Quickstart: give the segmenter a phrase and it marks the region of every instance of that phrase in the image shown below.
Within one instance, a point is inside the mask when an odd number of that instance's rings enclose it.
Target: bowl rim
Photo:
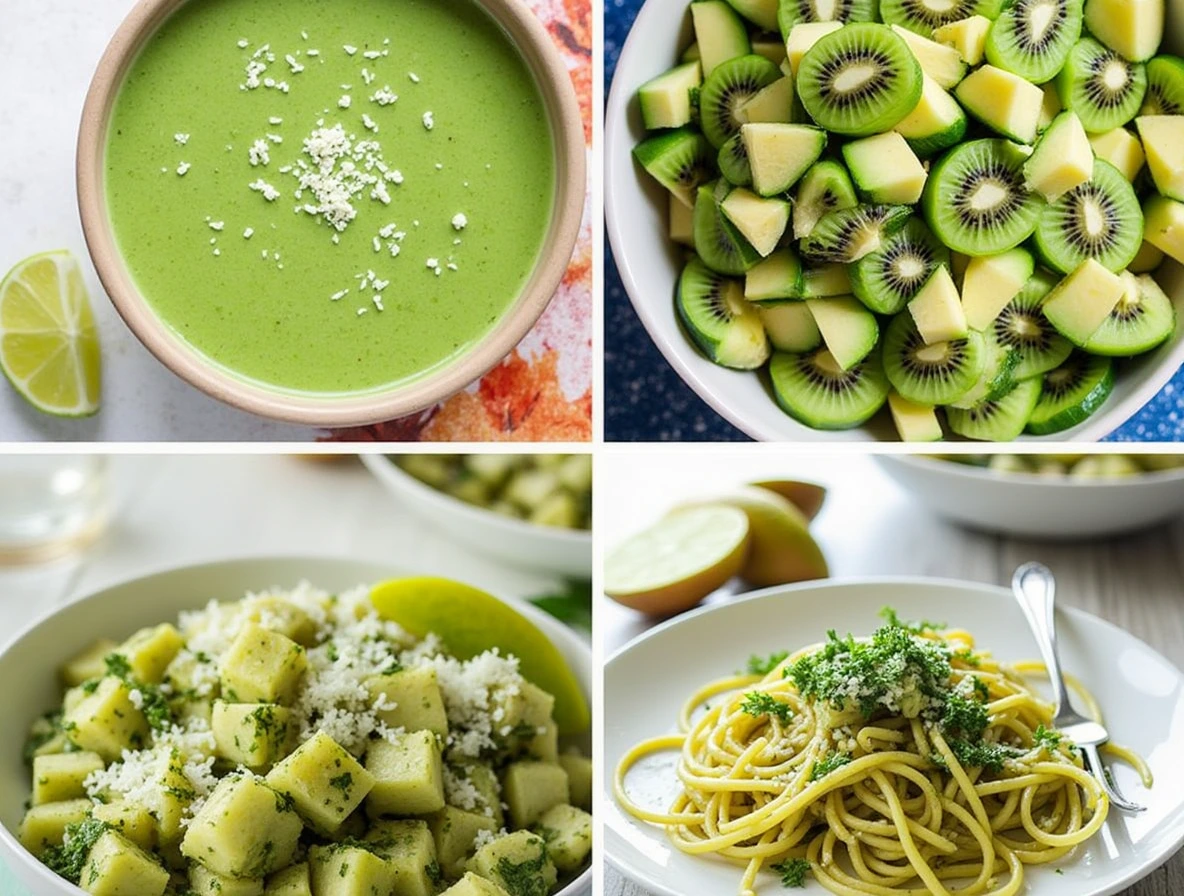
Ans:
[[[686,359],[698,353],[676,322],[675,327],[685,340],[679,345],[664,335],[661,328],[668,322],[658,316],[664,306],[647,297],[634,275],[630,245],[621,223],[628,211],[619,205],[612,186],[622,166],[632,166],[632,156],[613,152],[628,128],[629,104],[639,84],[625,86],[620,75],[623,64],[637,55],[652,50],[641,34],[648,31],[650,20],[671,24],[659,14],[665,11],[663,0],[644,0],[633,22],[619,55],[605,105],[603,146],[605,173],[603,195],[606,232],[625,293],[654,346],[682,380],[713,411],[753,440],[778,442],[805,441],[836,442],[849,440],[832,432],[813,429],[787,415],[781,423],[792,426],[792,432],[781,432],[758,419],[751,419],[737,412],[727,398],[728,392],[693,369]],[[1180,336],[1141,383],[1119,401],[1111,398],[1093,415],[1069,430],[1044,436],[1022,434],[1016,442],[1023,444],[1058,442],[1096,442],[1118,429],[1158,394],[1184,364],[1184,336]],[[883,438],[866,423],[850,431],[867,442],[906,444],[900,438]],[[1184,299],[1174,297],[1174,303],[1184,315]],[[896,434],[890,423],[881,431]],[[756,371],[727,371],[757,376]],[[770,407],[777,407],[773,399],[769,396]],[[669,314],[672,321],[675,313],[670,307]]]
[[[1118,488],[1147,487],[1184,482],[1184,466],[1170,469],[1147,471],[1126,476],[1074,479],[1068,476],[1051,477],[1024,471],[999,471],[924,454],[882,454],[875,457],[880,464],[897,465],[929,474],[964,476],[977,481],[999,485],[1046,486],[1059,489],[1088,487],[1109,489]],[[1108,454],[1126,454],[1119,452],[1089,453],[1082,456],[1104,456]],[[1024,452],[1020,456],[1040,456],[1040,453]]]
[[[377,569],[388,565],[392,574],[406,572],[397,565],[389,565],[386,561],[331,554],[280,554],[252,555],[248,554],[175,566],[151,566],[134,575],[127,575],[93,588],[42,614],[19,630],[14,636],[0,643],[0,661],[15,646],[37,630],[51,625],[59,616],[85,604],[101,601],[110,592],[153,578],[191,574],[199,570],[272,564],[332,563]],[[590,686],[586,695],[590,704],[596,687],[597,669],[591,645],[565,625],[526,601],[491,592],[494,597],[521,613],[542,629],[552,642],[561,641],[587,665]],[[30,868],[48,886],[59,888],[63,896],[86,896],[85,891],[57,875],[24,848],[6,825],[0,823],[0,862],[8,855]],[[578,896],[590,892],[595,862],[594,858],[590,865],[552,896]],[[589,732],[594,753],[597,745],[595,734],[597,723],[595,716]]]
[[[491,510],[463,501],[425,483],[403,470],[384,453],[361,455],[361,460],[372,475],[380,481],[412,492],[426,501],[431,501],[450,512],[482,525],[493,525],[503,528],[517,536],[544,538],[572,546],[591,546],[592,536],[591,530],[580,530],[542,525],[503,515]]]
[[[466,351],[404,381],[359,392],[325,393],[303,392],[265,384],[234,373],[181,339],[140,293],[118,249],[105,200],[105,143],[111,113],[127,70],[150,35],[188,0],[139,0],[116,30],[98,63],[83,105],[76,149],[76,189],[84,239],[105,293],[126,325],[155,358],[176,375],[217,400],[264,417],[291,423],[325,427],[367,425],[419,412],[466,388],[506,358],[529,332],[550,303],[569,265],[579,235],[587,191],[586,150],[581,109],[567,66],[546,29],[526,4],[508,0],[471,0],[489,15],[531,71],[546,111],[553,145],[555,178],[550,220],[528,278],[495,324]]]

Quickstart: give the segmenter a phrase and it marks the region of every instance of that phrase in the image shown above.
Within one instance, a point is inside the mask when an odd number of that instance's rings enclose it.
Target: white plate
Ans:
[[[972,528],[1024,537],[1059,539],[1102,536],[1141,529],[1184,513],[1184,468],[1109,479],[1080,479],[1020,473],[1006,473],[925,456],[883,455],[875,457],[884,470],[914,498],[941,516]]]
[[[686,855],[673,848],[661,829],[636,821],[617,806],[610,792],[615,764],[630,747],[648,737],[675,732],[678,709],[698,686],[741,669],[750,655],[796,648],[823,640],[828,629],[866,635],[879,624],[878,610],[890,604],[905,618],[942,620],[971,630],[979,646],[1008,662],[1039,655],[1011,593],[997,587],[943,580],[904,578],[825,583],[766,590],[724,606],[700,611],[662,625],[619,651],[606,665],[604,691],[606,705],[603,792],[598,808],[605,825],[605,852],[612,864],[648,890],[666,896],[735,896],[742,870],[723,861]],[[1058,634],[1065,668],[1083,679],[1099,700],[1113,738],[1137,751],[1148,761],[1156,777],[1154,789],[1144,791],[1132,770],[1117,764],[1113,771],[1123,792],[1149,807],[1143,815],[1127,817],[1113,810],[1101,832],[1057,867],[1026,868],[1026,893],[1036,896],[1109,896],[1161,865],[1184,841],[1184,678],[1171,663],[1129,634],[1088,614],[1063,607],[1058,614]],[[669,753],[665,792],[652,803],[665,809],[674,792],[673,753]],[[757,892],[767,896],[784,892],[771,873],[757,881]],[[653,774],[644,785],[648,806],[660,787]],[[821,885],[811,882],[805,892],[823,893]]]
[[[383,455],[363,454],[361,460],[376,478],[411,511],[465,545],[493,559],[528,569],[539,570],[573,578],[586,579],[591,578],[592,540],[590,531],[537,525],[470,504],[426,484],[407,473]]]
[[[4,725],[0,732],[0,896],[85,896],[84,891],[56,876],[19,845],[15,835],[30,790],[29,771],[22,759],[22,747],[30,724],[43,713],[61,702],[61,689],[57,676],[60,665],[101,637],[124,638],[142,626],[174,620],[181,611],[203,607],[210,599],[234,600],[251,590],[293,586],[303,579],[331,592],[407,574],[406,570],[390,565],[339,559],[287,557],[224,561],[156,573],[105,588],[48,616],[0,648],[0,682],[4,682]],[[557,621],[524,602],[513,602],[513,606],[545,632],[565,657],[587,695],[591,695],[591,653],[582,640]],[[554,896],[586,896],[592,890],[590,868]],[[591,748],[590,737],[574,741],[587,753]]]
[[[608,235],[625,288],[642,323],[665,358],[691,388],[720,415],[755,439],[805,441],[862,440],[896,440],[898,436],[885,409],[863,427],[842,432],[821,432],[798,423],[776,405],[764,375],[730,370],[711,363],[696,349],[676,320],[673,299],[683,251],[667,238],[667,192],[632,159],[631,150],[646,135],[635,95],[638,86],[676,64],[680,52],[691,40],[687,0],[646,0],[631,30],[620,57],[606,107],[604,200]],[[1161,285],[1173,297],[1181,324],[1172,340],[1152,353],[1123,364],[1113,393],[1100,411],[1078,426],[1050,437],[1021,436],[1024,441],[1098,440],[1116,429],[1149,401],[1184,363],[1184,269],[1174,263]],[[1178,54],[1184,47],[1184,0],[1170,0],[1166,43]]]

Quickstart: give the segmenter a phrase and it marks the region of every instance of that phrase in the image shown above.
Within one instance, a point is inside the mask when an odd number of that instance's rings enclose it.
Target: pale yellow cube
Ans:
[[[367,799],[367,811],[371,816],[390,815],[426,815],[440,810],[445,806],[441,750],[436,737],[431,731],[419,731],[394,736],[393,741],[379,740],[371,745],[366,757],[366,769],[373,777],[374,785]]]
[[[1089,181],[1092,176],[1095,161],[1094,152],[1084,128],[1076,113],[1069,111],[1058,115],[1040,139],[1023,168],[1027,187],[1041,193],[1050,203],[1056,201],[1060,196]]]
[[[546,842],[548,854],[560,872],[575,872],[588,861],[592,848],[593,826],[590,814],[568,804],[560,804],[551,808],[540,817],[537,828]]]
[[[934,29],[933,38],[937,42],[954,48],[966,63],[975,67],[984,60],[986,42],[992,23],[990,19],[981,15],[975,15],[952,22]]]
[[[1123,297],[1126,287],[1122,278],[1108,270],[1093,259],[1088,259],[1056,286],[1047,296],[1042,306],[1043,313],[1060,333],[1076,344],[1083,345],[1110,315]]]
[[[185,644],[181,635],[173,625],[166,623],[154,627],[142,629],[134,634],[114,651],[125,658],[129,665],[132,678],[140,683],[157,684],[162,680],[165,670]]]
[[[1184,200],[1184,115],[1141,116],[1136,121],[1149,169],[1159,193],[1172,199]]]
[[[786,39],[786,53],[787,63],[792,73],[792,77],[796,79],[801,60],[807,51],[811,48],[823,37],[841,28],[843,23],[831,21],[829,22],[800,22],[794,25]]]
[[[300,816],[315,830],[324,835],[332,835],[370,793],[375,784],[375,777],[349,753],[324,732],[317,733],[271,770],[266,779],[270,786],[291,797]]]
[[[1084,19],[1086,28],[1099,40],[1125,58],[1137,62],[1146,61],[1157,53],[1164,36],[1165,22],[1165,0],[1086,0],[1084,7]]]
[[[948,269],[944,265],[937,268],[923,287],[908,304],[908,309],[923,340],[929,345],[967,337],[969,327],[958,290]]]
[[[146,745],[149,728],[144,714],[133,704],[127,684],[115,677],[109,676],[100,681],[93,691],[85,696],[64,715],[63,728],[71,741],[81,749],[99,754],[106,763],[119,759],[124,749],[139,749]]]
[[[893,421],[902,440],[908,442],[929,442],[941,440],[944,435],[935,410],[932,406],[922,405],[905,398],[894,391],[888,395],[888,403]]]
[[[446,737],[448,731],[447,716],[437,680],[436,669],[427,664],[385,675],[372,677],[364,683],[372,701],[383,707],[377,711],[378,718],[391,728],[402,728],[407,731],[429,730]]]
[[[437,860],[447,877],[458,877],[463,870],[465,863],[474,851],[474,840],[480,831],[497,832],[499,826],[490,815],[460,809],[447,805],[443,810],[429,817],[428,822],[435,844]]]
[[[63,683],[68,687],[74,687],[92,679],[102,678],[107,672],[105,658],[118,647],[117,643],[108,639],[101,639],[73,658],[63,666],[60,673]]]
[[[317,623],[306,611],[287,600],[276,596],[259,596],[244,602],[243,609],[245,618],[271,631],[280,633],[307,648],[315,645],[317,637]]]
[[[211,719],[211,729],[215,739],[217,755],[237,765],[241,764],[256,769],[267,768],[287,755],[295,743],[298,732],[290,710],[275,704],[234,704],[218,701],[213,704]]]
[[[396,872],[392,865],[371,851],[355,846],[339,844],[328,846],[313,846],[309,853],[311,889],[316,896],[392,896],[396,885]]]
[[[312,896],[310,873],[308,862],[303,862],[277,872],[267,880],[265,891],[266,896]]]
[[[509,867],[518,866],[524,869],[538,867],[538,871],[529,875],[528,892],[541,892],[550,893],[557,880],[557,872],[554,864],[547,854],[545,841],[535,833],[523,830],[498,838],[479,849],[469,864],[469,870],[481,877],[493,882],[504,889],[508,889],[506,880],[499,869],[503,867],[503,860]]]
[[[258,878],[291,864],[303,825],[293,806],[277,792],[252,774],[223,777],[188,827],[181,844],[181,853],[188,858],[200,862],[210,870],[227,877]]]
[[[443,882],[442,873],[437,858],[434,840],[426,821],[417,820],[379,821],[365,838],[369,848],[384,858],[395,874],[395,882],[390,896],[431,896],[435,893],[437,884]]]
[[[307,666],[307,659],[303,647],[284,635],[270,631],[252,623],[244,627],[222,659],[220,672],[222,697],[230,702],[249,703],[271,702],[289,704],[294,697]]]
[[[113,831],[106,831],[95,843],[81,872],[80,887],[93,896],[163,896],[169,882],[169,873],[153,857],[119,834]]]
[[[92,814],[95,818],[107,824],[138,846],[148,851],[154,850],[158,842],[158,833],[156,821],[147,807],[125,800],[118,800],[107,803],[94,805]]]
[[[1033,257],[1025,249],[1017,248],[996,255],[971,258],[964,271],[961,293],[961,302],[967,324],[971,329],[985,330],[996,320],[1001,312],[1021,290],[1034,273],[1035,265]]]
[[[41,856],[48,847],[61,845],[67,825],[82,823],[90,813],[93,804],[90,799],[76,799],[57,803],[47,803],[29,808],[23,817],[17,831],[17,838],[25,849],[37,856]]]
[[[592,803],[593,766],[591,760],[583,756],[576,754],[565,753],[558,757],[558,762],[567,773],[568,777],[571,804],[587,811],[591,811]]]
[[[1044,95],[1040,88],[1014,74],[990,65],[984,65],[967,76],[955,89],[956,96],[968,112],[1002,135],[1030,145],[1036,138]]]
[[[1153,196],[1145,202],[1143,208],[1145,219],[1144,240],[1178,261],[1184,263],[1184,203],[1161,196]]]
[[[571,801],[566,771],[558,764],[529,761],[510,763],[503,772],[501,777],[504,800],[508,807],[509,817],[514,828],[526,828],[535,823],[542,814],[553,806]]]
[[[467,871],[460,880],[441,894],[441,896],[509,896],[506,890],[491,881]]]
[[[1131,131],[1123,126],[1104,133],[1089,135],[1090,143],[1097,159],[1108,162],[1121,172],[1125,179],[1133,182],[1145,164],[1146,158],[1141,142]]]
[[[103,759],[96,753],[86,751],[38,756],[33,759],[32,805],[77,799],[86,796],[84,781],[92,773],[106,767]]]
[[[858,189],[875,202],[893,204],[913,204],[920,200],[927,178],[927,172],[902,135],[894,131],[849,142],[841,150]]]
[[[209,870],[199,863],[189,865],[188,876],[190,889],[194,896],[265,896],[264,879],[240,879],[224,877]]]

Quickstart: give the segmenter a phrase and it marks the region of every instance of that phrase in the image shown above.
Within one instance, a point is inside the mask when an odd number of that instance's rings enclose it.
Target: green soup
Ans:
[[[417,378],[465,352],[505,314],[535,265],[550,219],[555,186],[553,144],[541,96],[527,65],[490,15],[470,0],[190,0],[166,21],[137,57],[117,95],[106,150],[106,197],[116,239],[136,285],[159,317],[196,350],[235,375],[286,390],[323,393],[362,392]]]

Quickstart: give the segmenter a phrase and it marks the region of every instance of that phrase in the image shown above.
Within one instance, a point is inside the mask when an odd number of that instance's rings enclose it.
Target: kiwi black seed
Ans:
[[[1116,272],[1125,269],[1135,257],[1143,243],[1144,217],[1135,190],[1116,168],[1103,160],[1095,160],[1092,178],[1068,192],[1042,210],[1034,236],[1036,247],[1046,265],[1063,273],[1070,273],[1091,257],[1108,269]]]
[[[719,169],[723,177],[730,183],[737,186],[749,186],[752,182],[752,173],[746,148],[740,134],[738,133],[727,140],[720,149],[717,160]]]
[[[778,24],[783,38],[787,38],[794,25],[803,22],[867,22],[876,20],[876,0],[780,0],[778,7]]]
[[[744,300],[741,282],[710,270],[699,258],[692,258],[681,273],[676,300],[676,305],[679,316],[691,337],[710,359],[719,365],[737,369],[754,369],[762,365],[769,355],[769,348],[763,325],[755,306]]]
[[[1146,63],[1147,88],[1143,103],[1139,112],[1139,116],[1172,115],[1184,115],[1184,59],[1169,55],[1160,55]]]
[[[796,86],[803,106],[816,123],[830,132],[854,136],[867,136],[890,130],[916,107],[922,92],[922,72],[918,61],[903,39],[884,24],[855,22],[822,37],[804,54],[798,68]]]
[[[737,116],[739,109],[760,90],[783,76],[777,65],[763,56],[753,54],[733,58],[716,66],[700,88],[699,99],[700,121],[704,134],[717,150],[731,137],[739,132],[742,123]]]
[[[886,331],[883,343],[883,362],[886,375],[893,386],[904,398],[928,406],[949,404],[967,393],[980,378],[985,362],[983,335],[971,330],[967,338],[927,345],[920,335],[910,314],[902,313],[895,316]]]
[[[881,314],[895,314],[901,311],[924,285],[937,267],[950,264],[950,251],[936,239],[920,219],[912,217],[901,230],[885,239],[880,249],[865,256],[850,267],[850,274],[853,292],[870,310]]]
[[[1056,88],[1063,107],[1076,113],[1087,132],[1102,133],[1123,126],[1135,117],[1143,102],[1147,87],[1146,65],[1131,62],[1092,38],[1086,37],[1077,42],[1072,49],[1064,66],[1056,78]]]
[[[997,317],[993,324],[993,334],[1000,343],[1015,350],[1020,355],[1012,375],[1017,379],[1025,379],[1042,374],[1060,365],[1072,353],[1073,345],[1060,334],[1044,316],[1040,308],[1047,296],[1060,280],[1058,276],[1038,268],[1033,276]]]
[[[890,390],[877,349],[848,370],[843,370],[824,347],[810,352],[795,354],[775,352],[770,362],[769,372],[774,394],[778,403],[789,415],[815,429],[838,430],[853,428],[867,421],[883,406]]]
[[[986,57],[991,64],[1037,84],[1049,81],[1062,69],[1071,50],[1080,37],[1083,23],[1083,0],[1016,0],[1004,9],[989,30],[985,48]]]
[[[880,0],[880,15],[883,22],[890,25],[895,24],[927,37],[931,36],[934,29],[975,15],[982,15],[991,20],[998,18],[1004,0]]]

